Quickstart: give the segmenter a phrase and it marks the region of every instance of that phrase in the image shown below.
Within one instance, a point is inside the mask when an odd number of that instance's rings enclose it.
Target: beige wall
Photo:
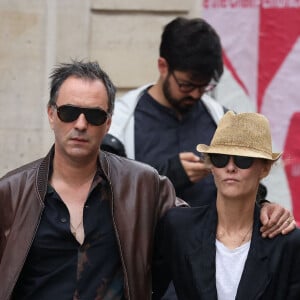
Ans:
[[[0,0],[0,78],[0,176],[14,168],[45,155],[53,142],[53,137],[48,124],[46,109],[49,91],[49,75],[53,66],[60,62],[68,62],[72,58],[98,60],[117,86],[119,95],[129,89],[157,79],[156,63],[161,32],[164,25],[176,16],[201,16],[201,0],[52,0]],[[245,111],[254,110],[248,98],[229,73],[225,72],[215,94],[216,100],[237,111]],[[290,198],[283,168],[278,168],[274,177],[275,181],[267,184],[271,200],[283,203],[288,208]]]
[[[0,70],[1,74],[0,89],[0,109],[1,113],[0,124],[0,176],[10,170],[46,154],[53,141],[53,137],[48,125],[46,112],[49,90],[49,82],[48,77],[53,66],[58,63],[68,61],[72,58],[98,60],[118,87],[118,92],[122,93],[131,88],[157,79],[156,62],[158,55],[158,46],[163,25],[176,16],[190,16],[199,15],[201,2],[189,0],[151,0],[89,0],[0,0]]]

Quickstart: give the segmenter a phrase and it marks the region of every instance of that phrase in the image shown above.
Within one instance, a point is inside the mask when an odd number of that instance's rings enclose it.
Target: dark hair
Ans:
[[[190,72],[193,77],[205,79],[209,80],[213,79],[218,82],[223,72],[222,48],[220,39],[213,27],[204,20],[200,18],[189,19],[178,17],[166,25],[162,34],[160,48],[160,56],[167,60],[170,70],[178,70],[188,72]]]
[[[101,80],[106,88],[108,96],[108,114],[113,112],[115,97],[116,89],[114,85],[107,74],[103,71],[97,62],[88,62],[78,61],[72,60],[71,63],[62,63],[56,66],[53,70],[50,76],[51,81],[50,88],[50,98],[47,106],[51,106],[55,104],[57,100],[59,90],[64,81],[68,78],[72,76],[79,78],[93,80]]]

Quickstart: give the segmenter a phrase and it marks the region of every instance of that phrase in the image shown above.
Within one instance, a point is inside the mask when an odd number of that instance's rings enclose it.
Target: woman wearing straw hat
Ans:
[[[285,236],[281,235],[273,239],[262,239],[260,232],[259,208],[255,202],[256,195],[260,180],[268,176],[271,167],[282,153],[272,153],[272,143],[268,120],[260,114],[254,113],[233,114],[230,110],[221,120],[215,133],[210,146],[201,144],[197,146],[197,150],[204,154],[205,159],[210,166],[217,188],[217,196],[216,203],[196,208],[176,208],[169,211],[158,226],[153,273],[153,299],[160,299],[169,281],[173,280],[179,300],[200,300],[265,299],[275,300],[300,299],[300,230],[296,229],[290,234]]]

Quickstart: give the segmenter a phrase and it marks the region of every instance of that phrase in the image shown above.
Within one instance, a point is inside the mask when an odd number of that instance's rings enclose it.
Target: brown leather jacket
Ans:
[[[124,276],[126,299],[135,300],[146,300],[151,299],[151,263],[154,232],[157,221],[169,207],[185,204],[177,199],[172,185],[166,177],[159,176],[156,170],[149,166],[127,159],[122,158],[102,151],[99,157],[101,167],[106,175],[111,187],[111,211],[117,239],[119,246]],[[0,181],[0,300],[9,300],[35,235],[41,216],[44,207],[43,203],[47,188],[50,162],[53,149],[46,157],[26,165],[7,174]]]

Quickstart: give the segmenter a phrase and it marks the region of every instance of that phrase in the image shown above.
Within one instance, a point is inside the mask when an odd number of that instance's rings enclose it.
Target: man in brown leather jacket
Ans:
[[[152,167],[99,150],[99,145],[110,127],[115,95],[115,88],[108,76],[96,62],[73,61],[69,64],[62,64],[56,67],[51,76],[50,100],[47,107],[49,122],[55,137],[55,144],[46,157],[28,164],[5,175],[0,182],[0,300],[15,299],[19,300],[88,299],[119,299],[142,300],[151,299],[151,264],[154,233],[157,222],[168,209],[176,205],[186,205],[183,201],[177,199],[172,185],[166,177],[162,177]],[[279,230],[285,227],[289,230],[294,228],[294,223],[281,225],[291,215],[287,211],[275,205],[268,205],[269,209],[264,209],[264,220],[272,213],[271,220],[280,224],[272,228]]]

